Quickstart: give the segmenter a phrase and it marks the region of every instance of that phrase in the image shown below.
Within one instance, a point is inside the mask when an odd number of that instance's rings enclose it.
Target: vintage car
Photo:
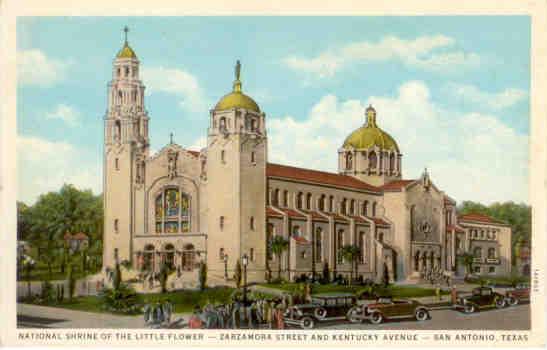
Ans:
[[[285,323],[299,326],[304,329],[313,329],[317,322],[337,320],[349,320],[348,313],[356,304],[356,298],[353,294],[345,293],[338,293],[334,294],[323,294],[313,295],[309,303],[295,305],[287,309],[284,315],[284,319]]]
[[[481,309],[495,307],[500,309],[505,307],[507,305],[505,296],[492,290],[492,288],[488,287],[478,287],[473,289],[472,295],[461,297],[458,298],[455,305],[453,307],[458,310],[461,310],[465,313],[472,313]]]
[[[364,305],[358,305],[348,311],[348,320],[353,323],[368,320],[374,324],[379,324],[386,320],[391,320],[405,318],[414,318],[419,321],[424,321],[430,318],[429,308],[417,301],[408,299],[394,299],[391,297],[379,297],[375,302]]]
[[[515,288],[506,292],[506,300],[509,305],[513,306],[518,304],[521,302],[530,300],[530,289],[528,284],[518,284]]]

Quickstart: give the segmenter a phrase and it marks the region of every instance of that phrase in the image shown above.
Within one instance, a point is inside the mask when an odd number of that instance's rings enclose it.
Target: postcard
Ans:
[[[544,284],[545,244],[545,95],[547,88],[546,6],[543,1],[467,2],[441,6],[425,1],[393,4],[392,8],[370,2],[330,6],[300,1],[275,10],[253,4],[127,2],[127,9],[102,1],[92,4],[61,2],[58,7],[28,0],[24,5],[9,0],[4,6],[3,35],[5,83],[2,98],[2,247],[2,344],[14,345],[321,346],[537,346],[545,344]]]

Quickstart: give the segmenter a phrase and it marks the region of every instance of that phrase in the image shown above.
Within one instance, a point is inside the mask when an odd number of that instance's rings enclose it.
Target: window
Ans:
[[[121,139],[121,122],[120,120],[116,120],[115,122],[114,131],[114,140],[116,141],[120,141]],[[121,92],[120,93],[121,95]]]
[[[377,204],[375,201],[372,206],[372,216],[375,217],[376,217],[376,214]]]
[[[350,207],[349,214],[354,215],[355,213],[355,200],[352,199],[350,202]]]
[[[306,251],[305,250],[301,252],[301,259],[306,259],[307,257]]]
[[[347,154],[346,152],[346,170],[351,170],[352,168],[352,163],[353,157],[351,153],[352,152],[348,152]]]
[[[255,230],[255,226],[254,217],[251,216],[250,219],[250,228],[251,230]]]
[[[225,150],[221,150],[221,162],[224,163],[225,163]]]
[[[119,159],[117,158],[115,158],[115,170],[119,170]]]
[[[253,132],[256,132],[258,128],[258,124],[256,119],[253,118],[251,124],[251,128]]]
[[[155,205],[156,233],[171,233],[190,232],[190,197],[186,194],[180,191],[178,187],[168,187],[156,196]]]
[[[377,166],[377,157],[375,152],[374,151],[369,153],[369,168],[371,169],[375,169]]]
[[[366,236],[365,232],[361,231],[359,233],[359,241],[358,245],[359,251],[359,261],[360,263],[364,263],[365,261],[366,252],[364,251],[366,250],[365,246],[365,242]]]
[[[480,233],[480,238],[483,239],[484,239],[484,234],[485,236],[484,230],[481,230]]]
[[[120,220],[116,219],[114,221],[114,229],[115,233],[118,233],[119,231],[119,221]]]
[[[226,124],[226,119],[225,117],[221,117],[220,119],[219,126],[220,131],[223,132],[227,131]]]
[[[249,254],[249,258],[251,262],[255,260],[254,248],[250,248]]]
[[[369,202],[367,201],[365,201],[363,205],[363,215],[366,216],[368,215],[368,210]]]
[[[128,77],[129,75],[129,67],[126,66],[125,69],[125,77]]]
[[[494,248],[489,248],[488,251],[488,258],[491,259],[497,258],[496,257],[496,249]]]
[[[496,271],[495,266],[489,266],[488,271],[490,273],[495,273]]]
[[[275,227],[273,224],[269,223],[268,222],[267,229],[267,238],[266,236],[267,242],[267,258],[268,260],[272,260],[273,259],[272,248],[271,246],[273,237],[275,233]]]
[[[334,206],[334,197],[331,195],[329,198],[329,212],[333,212]]]
[[[323,193],[323,196],[322,194],[319,200],[318,206],[320,211],[325,211],[325,205],[326,197]]]
[[[220,230],[223,230],[224,226],[225,220],[224,216],[220,216],[219,223]]]
[[[315,261],[317,262],[321,262],[322,260],[322,230],[321,228],[317,228],[315,234]]]
[[[251,152],[251,163],[253,163],[253,165],[256,161],[255,156],[255,152]]]
[[[119,77],[121,75],[121,71],[120,68],[117,68],[117,76]]]
[[[312,197],[311,193],[308,193],[306,199],[306,209],[311,209],[311,203]]]
[[[288,207],[288,192],[286,189],[283,193],[283,205],[284,207]]]
[[[480,247],[476,247],[473,251],[474,252],[473,254],[475,258],[482,258],[482,249]]]
[[[340,212],[345,215],[346,213],[346,211],[347,199],[345,198],[344,197],[341,203]]]
[[[119,258],[119,253],[118,248],[115,248],[114,251],[114,258],[117,263]]]
[[[220,248],[219,251],[219,259],[222,260],[224,259],[225,255],[224,248]]]
[[[378,235],[378,240],[379,242],[383,242],[384,238],[384,233],[380,232]]]
[[[300,237],[302,235],[301,232],[300,227],[298,226],[294,226],[292,232],[292,236],[295,237]]]
[[[390,171],[391,173],[395,172],[395,155],[392,153],[391,153],[389,161],[390,163]]]
[[[340,229],[337,234],[337,240],[336,244],[337,252],[337,261],[340,265],[343,261],[342,250],[342,248],[344,244],[344,231],[341,229]]]
[[[474,269],[474,273],[480,274],[481,270],[480,266],[475,266]]]
[[[297,207],[298,209],[302,209],[303,192],[299,192],[297,196]]]
[[[415,231],[415,205],[412,205],[410,209],[410,227],[411,233],[414,233]]]
[[[273,193],[272,201],[272,205],[277,206],[279,205],[279,189],[275,189]]]

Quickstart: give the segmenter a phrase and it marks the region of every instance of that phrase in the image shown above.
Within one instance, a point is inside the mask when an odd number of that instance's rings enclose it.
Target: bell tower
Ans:
[[[210,125],[208,129],[207,164],[208,231],[208,267],[212,275],[224,276],[224,263],[220,256],[227,255],[228,275],[232,275],[237,261],[247,254],[248,259],[248,281],[263,280],[266,263],[266,235],[265,230],[267,140],[265,124],[265,115],[254,100],[243,93],[241,78],[241,65],[238,60],[235,67],[235,76],[232,92],[222,97],[210,114]]]
[[[149,155],[148,116],[144,106],[144,86],[139,78],[139,61],[135,53],[128,43],[128,27],[124,28],[125,40],[123,46],[117,54],[113,62],[112,79],[108,85],[108,106],[104,121],[104,153],[103,180],[104,214],[103,266],[112,268],[116,261],[132,261],[132,238],[135,231],[134,216],[134,205],[139,188],[144,183],[146,159]]]

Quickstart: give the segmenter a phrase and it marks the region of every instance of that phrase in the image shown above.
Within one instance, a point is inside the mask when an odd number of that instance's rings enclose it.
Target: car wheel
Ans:
[[[370,319],[371,323],[375,324],[379,324],[383,322],[383,316],[382,314],[378,312],[374,312],[371,316]]]
[[[327,315],[327,310],[323,308],[318,308],[314,310],[314,316],[318,319],[322,319],[326,317]]]
[[[517,298],[511,297],[510,297],[508,301],[508,303],[510,306],[514,306],[518,305],[519,301]]]
[[[505,307],[506,305],[505,299],[503,298],[499,298],[495,300],[495,304],[496,308],[500,309]]]
[[[428,319],[429,317],[429,313],[424,309],[418,309],[415,313],[415,317],[417,321],[424,321]]]
[[[361,314],[361,309],[358,307],[352,307],[348,312],[346,316],[349,322],[354,323],[359,323],[363,320],[359,317],[360,312]]]
[[[315,322],[314,319],[308,316],[301,319],[301,328],[306,329],[313,329],[314,327]]]
[[[476,312],[475,311],[475,306],[473,305],[466,305],[464,308],[464,312],[468,314]]]

